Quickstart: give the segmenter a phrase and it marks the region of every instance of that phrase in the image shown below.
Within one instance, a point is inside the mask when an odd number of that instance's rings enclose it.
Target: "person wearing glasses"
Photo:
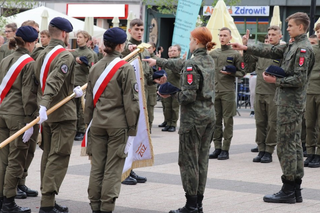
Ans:
[[[16,23],[10,23],[5,26],[5,32],[6,40],[8,41],[12,38],[14,38],[17,28],[17,27]],[[0,62],[4,58],[12,53],[13,53],[14,50],[10,50],[8,46],[8,43],[10,42],[7,42],[1,46],[0,49]]]

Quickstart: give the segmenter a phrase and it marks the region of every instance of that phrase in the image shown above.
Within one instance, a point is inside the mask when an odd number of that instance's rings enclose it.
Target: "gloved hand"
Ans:
[[[83,92],[80,86],[78,86],[74,88],[73,91],[75,94],[75,98],[77,98],[82,97],[83,93]]]
[[[25,131],[25,132],[22,138],[24,143],[28,142],[33,133],[33,126],[31,127]]]
[[[40,120],[39,120],[38,124],[41,124],[48,119],[46,111],[47,111],[46,107],[40,105],[39,116]]]

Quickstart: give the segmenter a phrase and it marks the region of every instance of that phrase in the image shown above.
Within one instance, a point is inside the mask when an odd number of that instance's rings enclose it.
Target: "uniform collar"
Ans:
[[[54,46],[54,47],[58,45],[60,45],[64,47],[65,46],[64,41],[60,40],[61,39],[56,39],[52,38],[49,43],[48,46]]]
[[[199,48],[195,50],[194,50],[192,54],[195,56],[199,55],[203,55],[207,54],[207,52],[206,48]]]
[[[85,45],[81,47],[78,48],[81,50],[83,50],[89,48]]]
[[[27,49],[23,47],[20,47],[16,49],[16,52],[18,52],[22,54],[30,54],[29,50],[27,50]]]
[[[221,45],[221,50],[223,51],[231,49],[231,46],[229,45]]]
[[[115,51],[110,54],[108,54],[108,56],[113,57],[118,57],[122,58],[121,55],[121,53],[117,51]]]
[[[138,41],[132,38],[129,40],[132,44],[138,45],[142,43],[142,41]]]
[[[295,37],[294,38],[295,43],[296,42],[304,40],[308,37],[307,36],[304,32],[303,34],[299,35]]]

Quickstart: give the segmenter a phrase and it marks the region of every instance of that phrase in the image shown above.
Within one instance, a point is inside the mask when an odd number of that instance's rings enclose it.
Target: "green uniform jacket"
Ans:
[[[235,90],[235,77],[242,77],[245,75],[243,59],[239,52],[240,51],[233,50],[230,45],[222,45],[221,48],[216,49],[210,52],[209,54],[213,59],[215,63],[215,91],[218,92],[234,92]],[[224,66],[228,66],[226,65],[232,65],[236,67],[237,68],[237,72],[235,74],[229,75],[224,74],[220,72]]]
[[[175,95],[178,99],[181,106],[180,126],[179,133],[184,133],[189,131],[196,125],[205,125],[211,123],[215,120],[214,101],[215,97],[214,80],[215,64],[211,57],[207,54],[207,50],[204,48],[201,48],[194,50],[193,55],[194,57],[188,60],[174,59],[164,59],[160,58],[156,60],[157,65],[163,68],[180,69],[181,71],[181,79],[180,81],[181,91]]]
[[[35,48],[31,54],[31,56],[35,61],[37,59],[39,55],[45,48],[46,47],[43,46]]]
[[[139,106],[138,86],[136,80],[134,68],[130,64],[126,64],[119,68],[110,81],[94,107],[93,102],[93,89],[97,80],[105,69],[114,58],[122,56],[120,53],[115,51],[113,54],[109,54],[92,67],[90,71],[86,96],[85,111],[84,118],[86,124],[89,124],[92,119],[92,126],[102,128],[119,128],[128,129],[128,136],[135,136],[140,111]]]
[[[14,50],[10,50],[8,46],[9,42],[8,42],[4,44],[0,47],[0,63],[2,59],[3,59],[14,52]]]
[[[74,71],[75,75],[75,86],[81,86],[87,83],[88,80],[89,70],[91,67],[95,62],[93,53],[85,44],[85,46],[77,48],[72,54],[74,57],[74,58],[84,56],[87,58],[89,66],[88,66],[84,64],[80,64],[75,61]]]
[[[316,60],[315,62],[312,70],[309,77],[309,80],[307,88],[307,94],[320,94],[320,60]],[[313,51],[316,59],[320,59],[320,42],[319,40],[317,45],[313,45]]]
[[[0,105],[0,114],[5,115],[20,115],[25,116],[25,122],[28,123],[35,119],[37,115],[37,111],[38,107],[36,103],[37,91],[37,87],[35,84],[33,73],[34,67],[34,60],[23,67],[20,73],[17,77],[11,88],[4,99]],[[0,74],[0,83],[10,68],[21,56],[25,54],[29,54],[28,50],[24,48],[18,48],[13,54],[1,61],[0,66],[1,71]]]
[[[280,67],[281,63],[281,59],[271,59],[259,57],[247,54],[245,51],[243,57],[246,65],[245,68],[246,73],[250,73],[254,71],[256,71],[257,75],[257,82],[255,90],[256,95],[257,94],[275,94],[276,88],[275,84],[271,84],[264,81],[263,77],[263,73],[268,67],[272,65]],[[268,44],[271,46],[273,45]],[[276,46],[279,45],[278,43]]]
[[[181,69],[172,69],[166,68],[165,70],[167,74],[167,81],[171,83],[173,85],[179,88],[180,88],[180,75],[181,75],[180,73]],[[180,57],[175,57],[177,58],[173,58],[171,59],[176,59],[184,61],[185,60],[178,58]]]
[[[311,44],[307,38],[306,34],[302,34],[294,38],[295,41],[291,44],[273,46],[262,44],[252,46],[248,46],[247,53],[252,55],[256,55],[262,57],[277,59],[282,58],[281,68],[287,73],[287,77],[281,78],[277,78],[275,84],[277,87],[275,98],[276,96],[276,105],[281,106],[294,108],[297,110],[302,110],[305,108],[306,92],[306,87],[308,79],[309,74],[314,66],[315,59]]]
[[[152,67],[149,66],[147,62],[141,61],[144,75],[144,77],[145,83],[144,81],[145,86],[150,85],[151,85],[155,84],[153,80],[153,72]],[[129,45],[133,44],[138,46],[138,45],[142,43],[142,41],[138,41],[131,38],[126,44],[125,49],[122,53],[123,56],[125,56],[131,53],[129,49],[128,48]],[[144,59],[147,57],[151,57],[148,51],[149,50],[143,49],[145,50],[141,53],[139,53],[139,55],[140,59]]]
[[[50,108],[68,96],[73,93],[74,83],[74,58],[71,53],[67,51],[63,51],[58,55],[54,58],[50,66],[46,83],[45,89],[43,95],[41,89],[40,82],[38,89],[38,104],[44,106],[48,109]],[[48,116],[48,122],[57,122],[71,120],[77,120],[75,100],[72,99]],[[49,44],[40,54],[36,61],[35,66],[35,73],[38,83],[40,78],[40,71],[45,57],[48,52],[52,50],[55,46],[60,45],[64,46],[64,42],[60,40],[56,39],[51,39]]]

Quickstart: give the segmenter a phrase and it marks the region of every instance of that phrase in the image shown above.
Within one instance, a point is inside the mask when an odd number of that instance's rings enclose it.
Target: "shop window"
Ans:
[[[250,39],[249,37],[250,42],[256,43],[259,42],[264,42],[264,37],[267,33],[269,25],[269,18],[267,17],[262,17],[258,18],[254,17],[234,17],[234,21],[240,34],[243,35],[246,33],[246,29],[249,29],[250,31]]]

